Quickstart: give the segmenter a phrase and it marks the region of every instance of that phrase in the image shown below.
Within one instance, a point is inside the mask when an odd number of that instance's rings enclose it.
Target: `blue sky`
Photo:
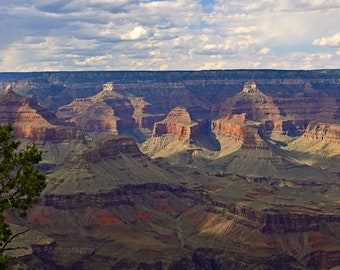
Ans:
[[[0,71],[43,71],[66,70],[189,70],[255,68],[297,69],[340,68],[340,0],[261,0],[255,1],[241,0],[113,0],[0,0]]]

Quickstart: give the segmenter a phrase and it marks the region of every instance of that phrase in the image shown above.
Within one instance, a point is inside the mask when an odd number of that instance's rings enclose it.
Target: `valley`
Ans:
[[[213,70],[209,71],[177,71],[155,72],[149,71],[0,73],[0,124],[13,123],[15,136],[25,145],[34,141],[43,153],[43,159],[38,168],[47,174],[48,184],[39,201],[30,211],[27,220],[20,219],[13,213],[8,213],[8,220],[19,226],[27,226],[46,240],[34,245],[28,253],[16,255],[13,265],[23,264],[28,269],[296,269],[330,269],[340,265],[340,114],[340,70],[287,71],[283,70]]]

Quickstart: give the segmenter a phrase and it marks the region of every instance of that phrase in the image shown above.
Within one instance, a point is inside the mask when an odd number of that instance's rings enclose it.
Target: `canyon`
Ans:
[[[310,269],[329,269],[340,265],[340,212],[339,208],[340,154],[340,70],[289,71],[271,70],[214,70],[208,71],[148,71],[0,73],[0,124],[13,123],[15,136],[25,145],[34,141],[43,153],[43,161],[37,166],[48,175],[48,184],[39,201],[30,211],[26,221],[9,212],[7,219],[20,226],[26,226],[45,240],[46,244],[35,245],[26,253],[13,260],[13,264],[25,264],[28,269]]]

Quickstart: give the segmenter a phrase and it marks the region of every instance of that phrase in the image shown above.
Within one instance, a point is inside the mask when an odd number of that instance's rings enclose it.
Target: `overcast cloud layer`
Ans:
[[[340,68],[340,0],[175,0],[0,0],[0,71],[97,70],[182,70],[254,68],[298,69]]]

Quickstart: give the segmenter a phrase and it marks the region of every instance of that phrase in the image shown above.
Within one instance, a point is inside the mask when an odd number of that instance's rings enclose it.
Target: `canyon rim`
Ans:
[[[12,266],[30,269],[305,269],[330,269],[340,265],[340,70],[213,70],[209,71],[141,71],[0,73],[0,124],[13,123],[15,136],[24,143],[35,142],[43,154],[43,160],[38,167],[48,175],[48,184],[38,203],[30,211],[27,219],[23,220],[9,212],[6,219],[14,226],[28,226],[31,230],[21,241],[29,248],[24,252],[11,252]]]

